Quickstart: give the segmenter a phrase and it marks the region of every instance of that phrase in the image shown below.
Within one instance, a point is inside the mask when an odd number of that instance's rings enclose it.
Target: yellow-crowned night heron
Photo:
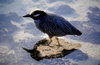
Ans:
[[[57,37],[59,36],[72,35],[81,35],[82,33],[77,29],[73,26],[67,21],[62,17],[55,14],[48,13],[40,10],[36,10],[32,12],[30,13],[32,14],[28,14],[22,17],[32,17],[30,18],[34,19],[34,21],[36,25],[37,28],[41,31],[47,34],[48,34],[50,39],[54,36],[56,36],[57,41],[60,46],[59,41]],[[51,39],[50,44],[52,41]]]

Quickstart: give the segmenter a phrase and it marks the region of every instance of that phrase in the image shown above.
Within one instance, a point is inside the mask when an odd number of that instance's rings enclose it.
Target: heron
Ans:
[[[82,35],[82,33],[70,23],[63,17],[56,14],[51,13],[43,11],[44,10],[35,10],[33,11],[29,14],[24,15],[23,17],[29,17],[33,19],[37,28],[42,32],[48,34],[50,40],[49,45],[52,41],[52,37],[55,37],[57,41],[59,47],[60,45],[60,43],[58,37],[59,37],[67,35],[78,35],[78,36]]]

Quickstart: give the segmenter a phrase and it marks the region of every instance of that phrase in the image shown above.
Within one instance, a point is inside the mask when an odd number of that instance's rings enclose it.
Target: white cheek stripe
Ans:
[[[33,16],[36,17],[37,17],[41,14],[37,14],[35,15]]]

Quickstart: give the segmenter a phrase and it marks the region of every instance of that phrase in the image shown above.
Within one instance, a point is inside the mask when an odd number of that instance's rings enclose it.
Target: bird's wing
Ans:
[[[75,34],[75,30],[78,30],[67,21],[63,18],[59,16],[50,16],[48,17],[47,17],[44,19],[42,20],[45,22],[42,26],[41,24],[42,29],[44,29],[46,34],[47,33],[50,37],[50,35],[52,36],[56,35],[54,36],[63,36],[68,34],[69,35],[74,35]]]
[[[58,24],[62,31],[63,32],[66,34],[77,35],[82,33],[72,25],[66,20],[62,17],[58,17],[56,20],[57,25]]]
[[[76,28],[66,20],[64,18],[60,17],[57,22],[56,20],[57,23],[58,21],[58,25],[61,26],[62,29],[65,33],[68,32],[68,34],[75,35],[81,35],[82,33]],[[59,21],[59,20],[60,20],[61,21]]]
[[[40,27],[44,27],[43,28],[48,35],[51,36],[60,36],[64,34],[64,32],[62,32],[62,28],[56,23],[50,21],[52,20],[47,20],[49,21],[45,23]]]
[[[62,18],[58,18],[57,20],[56,18],[56,22],[62,30],[63,31],[66,33],[67,32],[68,33],[72,32],[70,23]]]

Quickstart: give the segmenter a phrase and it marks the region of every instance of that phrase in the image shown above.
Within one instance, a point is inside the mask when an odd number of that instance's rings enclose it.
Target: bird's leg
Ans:
[[[50,39],[48,43],[49,46],[52,41],[52,38],[48,38]]]
[[[59,47],[60,46],[61,46],[58,38],[56,37],[55,37],[57,41]]]
[[[50,38],[49,45],[52,41],[52,38]]]

